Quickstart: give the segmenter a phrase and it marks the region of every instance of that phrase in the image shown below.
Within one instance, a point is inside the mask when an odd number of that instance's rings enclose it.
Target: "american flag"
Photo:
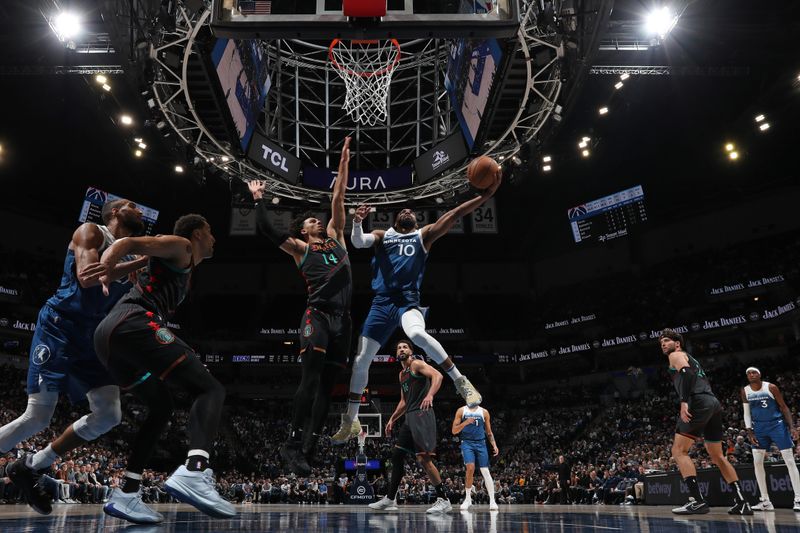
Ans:
[[[271,13],[271,0],[240,0],[238,4],[239,10],[242,15],[265,15]]]

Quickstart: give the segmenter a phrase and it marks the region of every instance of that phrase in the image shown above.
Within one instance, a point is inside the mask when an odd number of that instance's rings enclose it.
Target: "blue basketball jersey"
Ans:
[[[75,256],[74,250],[69,249],[65,259],[60,285],[55,294],[47,300],[46,304],[64,316],[72,320],[84,320],[99,323],[108,313],[114,305],[131,287],[130,283],[114,282],[109,285],[109,296],[105,296],[100,285],[84,288],[79,283],[77,279]],[[104,237],[104,242],[98,250],[100,255],[116,240],[106,226],[98,225]]]
[[[760,390],[754,391],[749,385],[745,387],[745,392],[747,400],[750,406],[751,416],[754,426],[772,424],[779,420],[783,421],[783,416],[774,397],[770,391],[768,382],[763,382]]]
[[[373,274],[372,287],[376,294],[389,294],[407,291],[419,291],[421,287],[427,258],[427,252],[424,247],[420,231],[419,229],[407,234],[398,233],[394,228],[390,228],[384,235],[382,242],[376,246],[375,255],[372,261]]]
[[[473,422],[465,427],[460,434],[460,438],[463,440],[478,441],[484,441],[486,437],[484,416],[483,409],[479,406],[472,408],[464,405],[462,413],[462,422],[469,420],[478,420],[477,424]]]

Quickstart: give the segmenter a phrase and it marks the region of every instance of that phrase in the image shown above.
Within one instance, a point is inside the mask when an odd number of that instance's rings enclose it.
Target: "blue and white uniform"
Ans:
[[[749,404],[754,433],[759,443],[753,448],[768,450],[774,441],[779,450],[792,449],[793,445],[790,433],[777,403],[769,388],[770,383],[762,381],[761,389],[753,390],[749,385],[744,388],[746,398]]]
[[[372,339],[383,346],[400,324],[401,316],[409,309],[417,308],[424,312],[420,305],[420,292],[428,254],[419,229],[406,234],[397,232],[393,227],[386,231],[382,240],[375,248],[375,253],[372,263],[373,276],[372,287],[375,293],[371,308],[362,329],[362,336]]]
[[[123,280],[111,283],[108,296],[104,296],[101,285],[83,288],[77,280],[75,253],[69,248],[64,263],[63,272],[59,288],[40,310],[31,345],[27,386],[28,395],[42,391],[65,392],[73,403],[83,400],[89,390],[115,384],[96,355],[93,340],[95,329],[113,306],[132,286]],[[97,252],[101,255],[116,240],[106,226],[98,225],[103,237],[103,243]]]
[[[460,432],[461,449],[465,464],[476,464],[477,468],[489,467],[489,456],[486,444],[486,435],[485,426],[484,409],[479,406],[472,408],[464,405],[462,413],[462,423],[467,420],[472,421]]]

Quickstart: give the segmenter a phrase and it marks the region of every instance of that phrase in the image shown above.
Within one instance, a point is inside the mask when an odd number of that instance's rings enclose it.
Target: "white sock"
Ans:
[[[31,462],[28,466],[35,471],[49,467],[59,455],[52,449],[50,443],[46,448],[37,452],[32,458]]]
[[[793,449],[784,449],[786,450],[781,450],[781,452],[789,474],[795,496],[795,501],[800,500],[800,472],[798,472],[798,468],[793,455]]]
[[[450,369],[445,371],[451,378],[454,382],[455,381],[460,378],[463,377],[459,370],[457,368],[455,364],[453,364],[453,365]]]
[[[752,452],[754,460],[754,472],[761,495],[761,499],[765,501],[770,501],[766,479],[764,463],[766,452],[765,450],[757,449],[752,449]]]
[[[471,487],[465,487],[465,501],[471,502]]]
[[[490,500],[490,504],[495,502],[495,489],[494,482],[491,475],[488,467],[481,467],[480,470],[482,476],[485,482],[486,487]]]
[[[360,400],[354,400],[350,399],[352,400],[348,400],[347,413],[346,411],[345,417],[351,422],[358,416],[360,405]]]

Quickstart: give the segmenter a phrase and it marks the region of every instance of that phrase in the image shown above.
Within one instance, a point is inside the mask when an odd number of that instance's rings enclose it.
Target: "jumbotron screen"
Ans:
[[[630,228],[647,220],[647,216],[644,203],[644,193],[641,185],[636,186],[568,209],[568,216],[574,241],[577,243],[595,240],[600,242],[604,242],[628,235]]]

